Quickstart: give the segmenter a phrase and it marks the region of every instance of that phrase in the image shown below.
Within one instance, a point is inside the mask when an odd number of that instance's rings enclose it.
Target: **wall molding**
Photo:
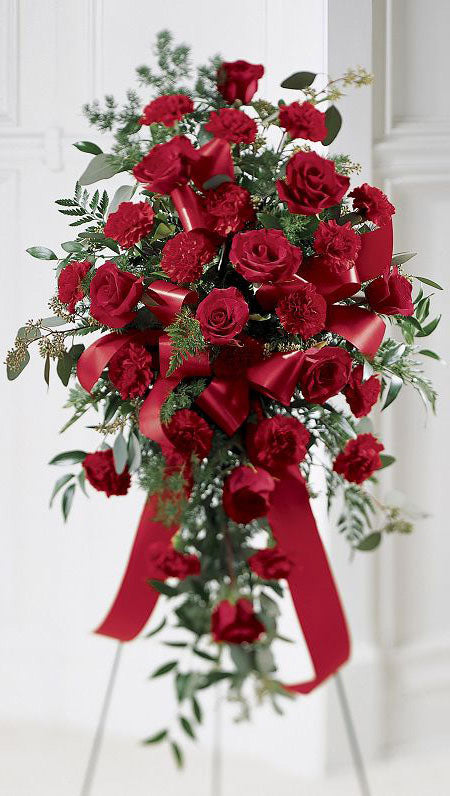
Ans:
[[[0,18],[4,22],[0,28],[0,125],[12,125],[17,124],[18,118],[18,6],[18,0],[0,0]]]

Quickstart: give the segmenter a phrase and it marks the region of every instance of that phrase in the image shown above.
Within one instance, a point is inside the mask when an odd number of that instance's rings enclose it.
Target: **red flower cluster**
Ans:
[[[257,552],[250,556],[247,562],[254,573],[266,580],[275,580],[288,577],[292,568],[292,563],[277,545],[276,547],[264,549]]]
[[[120,475],[115,471],[113,452],[111,448],[106,450],[88,454],[83,461],[83,467],[87,478],[89,482],[96,490],[105,492],[108,497],[115,495],[123,495],[127,494],[131,480],[127,467]]]
[[[61,272],[58,279],[58,298],[62,303],[67,305],[67,309],[72,314],[75,310],[75,304],[84,298],[85,292],[82,283],[88,272],[92,267],[92,263],[88,261],[77,262],[73,261],[66,266]]]
[[[155,542],[149,546],[148,551],[151,573],[150,578],[157,580],[162,580],[168,577],[174,577],[182,580],[189,576],[199,575],[201,570],[201,566],[199,558],[195,555],[191,554],[184,554],[176,550],[171,543],[168,547],[165,542]]]
[[[285,129],[292,138],[301,138],[305,140],[316,141],[321,141],[327,137],[327,130],[324,113],[320,111],[310,102],[294,102],[288,105],[282,105],[279,112],[279,119],[281,127]]]
[[[304,398],[312,403],[323,404],[331,397],[339,393],[349,381],[352,367],[352,359],[349,353],[339,346],[326,346],[320,349],[310,349],[305,353],[300,374],[300,385]]]
[[[244,374],[248,367],[259,362],[263,359],[264,351],[263,345],[257,340],[247,335],[242,335],[233,341],[234,344],[226,345],[221,346],[219,354],[213,363],[214,374],[222,378],[238,378]]]
[[[385,448],[372,434],[360,434],[356,438],[348,441],[343,451],[337,456],[333,466],[334,471],[343,476],[350,482],[356,483],[360,484],[372,475],[382,464],[379,453]]]
[[[167,241],[162,252],[161,267],[170,279],[179,284],[188,284],[196,281],[202,276],[204,264],[210,263],[217,251],[217,245],[212,236],[200,230],[193,230],[179,233]]]
[[[268,471],[272,476],[281,476],[289,466],[298,465],[305,457],[310,437],[309,432],[302,423],[293,417],[282,415],[262,419],[257,425],[247,424],[246,445],[248,454],[252,462]]]
[[[350,269],[354,264],[361,246],[361,237],[352,228],[350,222],[343,225],[338,224],[333,220],[319,223],[314,236],[314,247],[316,252],[321,258],[321,264],[334,274],[338,274]]]
[[[240,233],[234,237],[229,256],[237,271],[250,282],[260,283],[288,281],[298,271],[302,258],[302,250],[290,243],[282,231],[277,229],[259,229]]]
[[[379,397],[381,389],[381,383],[374,374],[363,382],[363,365],[358,365],[352,370],[347,386],[342,390],[354,416],[359,418],[367,415],[376,403]]]
[[[213,431],[206,421],[195,412],[189,409],[183,409],[176,412],[169,422],[166,428],[166,435],[172,443],[179,454],[189,462],[193,453],[200,459],[206,458],[210,450],[213,436]]]
[[[379,189],[365,183],[351,192],[349,196],[353,198],[353,208],[362,214],[367,220],[371,221],[379,227],[386,225],[390,220],[395,211],[395,207],[391,204],[385,194]]]
[[[208,190],[205,196],[205,208],[211,217],[212,227],[213,231],[222,237],[226,237],[229,233],[235,233],[242,229],[246,223],[254,221],[256,217],[249,192],[244,188],[234,183],[224,182],[218,188]]]
[[[321,157],[314,152],[298,152],[289,159],[286,169],[286,176],[284,180],[277,180],[277,189],[281,201],[286,203],[290,212],[307,215],[313,215],[340,202],[348,189],[349,185],[349,178],[337,173],[334,162]]]
[[[129,202],[122,202],[119,206],[116,212],[110,213],[104,229],[105,236],[117,241],[124,248],[130,248],[136,244],[150,232],[153,226],[154,218],[154,211],[148,202],[141,202],[137,203]]]
[[[399,274],[397,266],[395,266],[391,273],[380,277],[372,281],[366,288],[365,292],[368,303],[375,311],[381,314],[409,316],[414,313],[414,305],[412,299],[412,284],[407,278]]]
[[[255,65],[243,60],[238,60],[234,62],[223,62],[218,69],[217,78],[217,86],[220,93],[227,103],[231,104],[238,100],[245,104],[249,103],[256,92],[258,87],[258,80],[264,76],[264,67],[261,65]]]
[[[208,122],[204,127],[208,131],[216,138],[222,138],[230,143],[241,144],[249,144],[254,141],[257,133],[257,123],[244,112],[240,110],[232,108],[222,108],[217,111],[212,111]]]
[[[143,345],[133,342],[129,342],[124,344],[120,350],[111,358],[108,368],[108,375],[110,380],[119,392],[123,401],[131,398],[142,397],[150,385],[152,378],[152,358],[150,354]]]
[[[322,331],[325,325],[327,305],[325,300],[311,283],[299,284],[296,289],[285,294],[278,302],[275,310],[282,326],[289,334],[298,334],[306,340]]]
[[[214,641],[219,643],[224,642],[231,644],[255,643],[265,631],[265,627],[255,614],[252,604],[249,600],[242,598],[235,603],[225,600],[221,601],[213,610],[211,618],[211,631]]]
[[[191,99],[187,96],[183,94],[174,94],[170,95],[164,95],[157,98],[151,102],[144,108],[142,117],[139,122],[143,125],[150,125],[154,123],[161,123],[167,127],[173,127],[176,121],[180,121],[186,113],[191,113],[194,109],[194,105]]]
[[[122,328],[133,320],[136,315],[134,308],[143,294],[143,280],[136,277],[129,272],[120,270],[114,262],[107,262],[97,270],[90,286],[90,293],[91,305],[90,310],[92,317],[101,323],[112,328]]]
[[[133,173],[137,181],[147,184],[149,190],[156,193],[169,194],[175,189],[186,184],[190,178],[192,164],[198,160],[199,156],[188,138],[184,136],[177,136],[162,144],[155,145],[150,151],[133,169]]]
[[[226,289],[214,288],[211,292],[198,306],[196,313],[196,317],[199,322],[203,335],[207,341],[219,345],[225,344],[236,337],[242,331],[248,320],[249,314],[248,305],[240,292],[234,286]]]
[[[223,504],[226,514],[237,523],[248,523],[255,519],[265,516],[269,510],[272,494],[275,488],[275,483],[273,478],[268,472],[261,468],[254,468],[246,466],[239,466],[233,470],[229,476],[225,479],[223,493]]]

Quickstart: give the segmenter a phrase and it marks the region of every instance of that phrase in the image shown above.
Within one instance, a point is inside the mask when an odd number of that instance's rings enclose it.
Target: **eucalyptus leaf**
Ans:
[[[85,186],[93,184],[100,180],[109,179],[121,170],[121,165],[117,163],[117,158],[109,154],[102,153],[94,156],[78,181],[80,185]]]
[[[276,670],[273,654],[269,647],[257,647],[255,653],[255,660],[257,669],[263,674],[267,674],[272,672]]]
[[[51,356],[47,355],[45,360],[44,369],[44,379],[47,385],[48,386],[49,386],[50,376],[50,357]]]
[[[18,340],[26,343],[30,343],[41,337],[41,331],[37,328],[33,326],[27,327],[26,326],[19,329],[16,336]]]
[[[392,266],[398,266],[404,264],[413,258],[418,254],[415,252],[401,252],[393,255],[391,263]]]
[[[94,155],[102,154],[102,149],[96,144],[92,142],[86,141],[80,141],[73,144],[73,146],[82,152]]]
[[[134,433],[131,433],[129,438],[127,455],[129,472],[132,473],[138,470],[140,466],[142,458],[141,447],[138,439]]]
[[[58,465],[75,464],[79,463],[83,461],[88,454],[84,451],[78,450],[72,450],[57,455],[50,460],[49,465]]]
[[[281,83],[281,87],[291,89],[298,90],[302,90],[312,84],[317,75],[315,73],[307,71],[302,71],[294,73],[287,78]]]
[[[443,290],[443,287],[437,283],[427,278],[420,276],[416,276],[415,278],[424,284],[439,290]]]
[[[356,546],[355,544],[356,549],[362,551],[371,551],[377,548],[381,542],[381,532],[376,531],[363,538]]]
[[[56,254],[50,249],[46,247],[42,246],[34,246],[26,249],[26,251],[32,256],[38,259],[47,260],[54,260],[58,259]]]
[[[72,372],[73,360],[69,353],[65,352],[62,356],[58,358],[57,367],[57,373],[60,379],[64,386],[67,386]]]
[[[237,669],[240,675],[245,676],[251,671],[253,663],[253,657],[251,652],[239,645],[229,644],[229,651],[231,658]]]
[[[67,521],[72,505],[76,486],[75,484],[70,484],[64,492],[62,496],[61,506],[63,515],[64,521]]]
[[[127,445],[124,437],[122,433],[119,433],[114,442],[113,451],[113,456],[115,469],[118,475],[122,474],[124,471],[127,463],[128,453]]]
[[[397,397],[403,385],[403,381],[398,375],[392,374],[390,383],[384,403],[382,410],[386,409]]]
[[[142,743],[145,745],[154,744],[158,743],[165,739],[168,735],[168,731],[167,730],[163,730],[146,739],[144,739]]]
[[[61,326],[67,324],[67,320],[58,316],[50,316],[42,319],[42,326],[52,328]]]
[[[118,188],[114,194],[111,201],[109,205],[107,216],[116,211],[122,202],[129,202],[132,198],[134,194],[135,188],[134,186],[124,185]]]
[[[178,660],[173,660],[159,667],[152,673],[151,678],[157,678],[166,674],[176,668],[178,664]]]
[[[342,117],[339,111],[335,105],[330,105],[325,112],[325,120],[327,131],[327,136],[323,139],[322,144],[326,146],[330,145],[336,138],[342,126]]]
[[[58,493],[71,479],[75,477],[74,474],[65,474],[60,478],[56,481],[51,495],[49,505],[51,509],[54,499]]]

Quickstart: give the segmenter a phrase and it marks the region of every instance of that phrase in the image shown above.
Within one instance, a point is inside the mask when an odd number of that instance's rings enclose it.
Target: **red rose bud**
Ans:
[[[361,246],[361,236],[356,233],[352,228],[350,222],[343,225],[338,224],[333,220],[325,222],[320,222],[316,230],[314,237],[314,247],[316,252],[321,258],[321,265],[326,268],[334,274],[338,274],[348,270],[354,265]]]
[[[298,288],[282,297],[279,301],[275,310],[282,326],[289,334],[298,334],[306,340],[324,330],[327,310],[327,305],[325,300],[311,283],[304,284],[300,284]]]
[[[243,375],[248,367],[261,361],[264,356],[264,347],[261,342],[247,335],[242,335],[238,341],[238,345],[223,345],[220,350],[219,354],[213,363],[213,368],[215,375],[224,378],[236,378]]]
[[[345,477],[347,481],[360,484],[372,475],[376,470],[380,468],[382,463],[379,454],[385,447],[371,434],[360,434],[354,439],[349,440],[344,449],[336,458],[333,468],[335,472]]]
[[[247,281],[261,284],[269,282],[275,283],[289,280],[298,271],[302,258],[302,250],[289,242],[281,230],[273,229],[259,229],[240,233],[233,238],[229,257],[235,268]]]
[[[234,62],[223,62],[218,69],[217,78],[217,83],[218,89],[223,98],[230,104],[238,100],[246,104],[250,102],[257,90],[258,86],[258,80],[262,78],[264,74],[264,66],[251,64],[244,60],[238,60]]]
[[[88,481],[96,490],[105,492],[108,497],[112,495],[123,495],[127,494],[131,480],[127,467],[119,476],[115,469],[112,449],[106,450],[88,454],[83,461],[83,467]]]
[[[150,191],[162,194],[170,194],[175,188],[186,185],[190,178],[192,164],[198,160],[199,156],[188,138],[184,136],[176,136],[165,143],[156,145],[133,169],[134,176],[139,182],[146,183]]]
[[[214,288],[211,292],[199,305],[196,313],[196,317],[200,324],[201,330],[206,340],[217,345],[226,344],[240,333],[248,321],[249,313],[248,305],[240,292],[234,286],[226,289]]]
[[[288,577],[292,568],[292,563],[277,545],[276,547],[264,549],[257,552],[248,558],[247,562],[253,572],[263,579],[270,580],[284,579]]]
[[[379,397],[381,389],[381,383],[375,375],[370,376],[366,381],[362,381],[363,375],[363,365],[358,365],[352,370],[349,381],[343,391],[346,399],[354,416],[359,418],[367,415],[376,403]]]
[[[130,248],[136,244],[150,232],[153,226],[154,220],[154,211],[148,202],[141,202],[137,203],[129,202],[122,202],[119,206],[116,212],[111,213],[104,228],[104,235],[118,242],[122,248]]]
[[[162,253],[161,267],[170,279],[178,284],[187,284],[198,281],[203,273],[203,267],[213,259],[217,251],[217,245],[210,235],[198,230],[193,230],[188,232],[182,232],[167,241],[163,248]]]
[[[255,643],[265,631],[265,627],[257,617],[249,600],[242,598],[235,603],[232,603],[226,600],[221,601],[213,610],[211,618],[211,632],[216,643],[224,642],[231,644]]]
[[[206,458],[210,450],[213,436],[213,431],[206,421],[194,411],[189,409],[183,409],[176,412],[167,425],[165,430],[167,436],[174,446],[177,452],[188,459],[194,454],[200,459]]]
[[[349,353],[339,346],[326,346],[317,350],[311,349],[305,353],[300,373],[299,381],[301,390],[305,399],[312,403],[322,404],[342,390],[349,381],[352,365],[352,359]]]
[[[279,114],[279,118],[280,126],[285,129],[292,138],[301,138],[305,140],[316,141],[321,141],[325,139],[327,135],[327,130],[324,113],[315,108],[313,104],[309,102],[294,102],[290,104],[281,106]]]
[[[217,111],[212,111],[208,122],[204,127],[208,131],[216,138],[222,138],[230,143],[243,144],[249,144],[254,141],[257,133],[257,123],[244,112],[240,110],[232,108],[222,108]]]
[[[165,542],[155,542],[148,547],[148,555],[150,564],[151,578],[157,580],[161,580],[171,576],[182,580],[189,576],[195,576],[200,574],[201,569],[200,560],[196,555],[190,554],[184,554],[176,550],[171,543],[167,546]]]
[[[143,345],[133,342],[129,342],[124,344],[120,350],[111,358],[108,368],[108,375],[111,382],[119,392],[122,399],[125,400],[132,398],[142,397],[148,389],[152,379],[152,356]]]
[[[310,433],[300,421],[293,417],[281,415],[261,420],[258,424],[247,424],[246,446],[249,457],[253,463],[263,468],[275,477],[283,474],[289,466],[298,465],[305,457],[310,437]]]
[[[105,325],[115,329],[122,328],[133,320],[136,315],[134,308],[142,296],[143,288],[143,280],[136,277],[129,272],[120,270],[114,262],[105,262],[97,271],[90,285],[90,295],[91,303],[90,312],[93,318]]]
[[[379,227],[386,225],[389,221],[392,215],[395,214],[395,208],[389,201],[385,194],[379,189],[365,183],[348,194],[353,198],[353,208],[364,216],[367,220],[371,221]]]
[[[224,182],[218,188],[208,190],[205,195],[205,209],[210,214],[213,231],[222,237],[226,237],[229,234],[237,232],[243,228],[247,222],[256,220],[255,212],[251,200],[250,193],[244,188],[234,183]]]
[[[365,294],[368,302],[372,309],[381,314],[409,316],[414,313],[414,307],[411,296],[412,292],[412,286],[407,278],[399,274],[397,266],[395,266],[389,275],[384,275],[372,281],[365,289]]]
[[[88,272],[92,267],[92,263],[87,261],[79,262],[75,261],[68,264],[61,272],[58,279],[58,298],[62,303],[67,305],[67,309],[72,314],[75,310],[75,305],[84,298],[85,292],[82,283]]]
[[[350,182],[348,177],[338,174],[336,171],[334,162],[321,157],[314,152],[298,152],[289,159],[286,169],[286,179],[277,181],[277,189],[281,201],[286,203],[290,212],[307,215],[313,215],[340,202],[348,189]]]
[[[246,466],[237,466],[225,480],[223,492],[223,506],[228,516],[236,522],[246,524],[257,518],[265,516],[269,510],[272,494],[275,488],[275,482],[272,476],[266,471],[260,468],[254,468]]]
[[[187,96],[183,94],[173,94],[171,95],[164,95],[157,98],[151,102],[144,108],[140,123],[143,125],[150,125],[156,123],[160,123],[168,127],[173,127],[176,121],[181,120],[186,113],[191,113],[194,109],[194,105],[191,99]]]

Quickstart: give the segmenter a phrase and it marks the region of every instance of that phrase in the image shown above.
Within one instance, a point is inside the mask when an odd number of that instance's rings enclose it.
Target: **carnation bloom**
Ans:
[[[365,289],[365,294],[368,302],[372,309],[381,314],[409,316],[414,314],[414,305],[412,299],[412,284],[407,278],[399,274],[397,265],[395,266],[390,274],[384,275],[373,280]]]
[[[286,169],[286,178],[277,180],[277,188],[280,200],[286,203],[290,212],[307,215],[313,215],[340,202],[348,189],[350,183],[349,178],[336,172],[335,163],[312,152],[298,152],[289,159]]]
[[[253,643],[258,640],[265,631],[265,627],[255,614],[252,604],[249,600],[242,598],[235,603],[225,600],[221,601],[213,610],[211,618],[211,631],[214,641],[218,643],[223,642],[234,644]]]
[[[194,411],[189,409],[181,409],[175,413],[169,422],[166,427],[166,434],[178,453],[189,459],[193,453],[201,459],[207,456],[210,451],[213,433],[212,429],[205,420]]]
[[[347,385],[343,390],[343,392],[352,412],[355,417],[363,417],[367,415],[378,400],[381,389],[381,385],[379,380],[374,374],[363,382],[363,365],[357,365],[352,371]]]
[[[316,141],[321,141],[327,137],[327,129],[325,119],[325,114],[317,109],[312,103],[306,101],[302,103],[294,102],[288,105],[282,105],[279,112],[279,116],[280,126],[286,130],[292,138],[301,138],[305,140]]]
[[[208,123],[204,125],[205,129],[211,133],[216,138],[222,138],[230,143],[243,144],[249,144],[254,141],[257,133],[257,126],[255,121],[244,112],[238,109],[230,108],[222,108],[217,111],[212,111]]]
[[[310,436],[309,432],[303,424],[294,417],[283,415],[277,415],[273,417],[263,419],[256,424],[247,424],[246,446],[249,457],[253,463],[265,469],[273,475],[278,476],[284,473],[289,466],[298,465],[305,457]]]
[[[266,515],[270,507],[272,494],[275,488],[275,482],[272,476],[262,468],[254,468],[246,466],[237,466],[225,480],[223,492],[223,503],[224,509],[228,516],[236,522],[246,524],[253,520]]]
[[[199,575],[201,570],[200,560],[196,555],[190,554],[185,554],[178,551],[173,547],[172,543],[168,544],[162,541],[160,542],[155,542],[148,547],[148,555],[152,578],[157,580],[169,577],[174,577],[180,579],[184,579],[189,576]]]
[[[110,380],[119,392],[123,401],[131,398],[142,397],[148,388],[152,379],[152,359],[151,355],[143,345],[133,342],[128,342],[123,345],[115,355],[111,358],[108,368],[108,375]]]
[[[84,298],[85,292],[81,281],[86,277],[89,270],[93,267],[91,262],[87,261],[78,262],[74,261],[65,266],[60,273],[58,279],[58,298],[62,303],[67,305],[67,309],[72,314],[75,310],[75,304]]]
[[[129,202],[122,202],[119,206],[116,212],[111,213],[104,228],[104,232],[105,236],[117,241],[124,248],[130,248],[137,243],[149,233],[153,227],[154,215],[154,211],[148,202],[141,202],[137,203]]]
[[[327,309],[327,305],[325,300],[311,283],[299,284],[299,287],[283,296],[278,302],[275,310],[282,326],[289,334],[297,334],[306,339],[315,335],[324,329]]]
[[[243,228],[245,224],[255,219],[255,213],[249,192],[244,188],[234,183],[225,182],[216,188],[208,190],[205,195],[205,208],[210,215],[212,220],[213,230],[222,237],[226,237],[228,234],[237,232]]]
[[[194,109],[194,105],[191,99],[187,96],[183,94],[173,94],[169,95],[163,95],[150,102],[144,109],[140,122],[143,125],[150,125],[154,123],[161,123],[168,127],[173,127],[176,121],[181,120],[186,113],[191,113]]]
[[[261,65],[254,65],[242,59],[232,62],[223,62],[219,67],[217,75],[217,86],[220,93],[227,103],[231,104],[238,99],[245,104],[249,103],[256,92],[258,85],[258,81],[264,74],[264,67]]]
[[[292,563],[279,547],[278,546],[271,548],[263,549],[256,552],[248,558],[247,563],[255,574],[266,580],[274,580],[288,577],[292,568]]]
[[[289,242],[282,230],[274,229],[258,229],[237,234],[233,239],[229,257],[235,268],[245,279],[251,282],[259,283],[287,281],[298,271],[302,258],[302,250]]]
[[[113,453],[112,449],[106,450],[88,454],[83,461],[83,467],[88,481],[96,490],[105,492],[108,497],[112,495],[125,495],[128,491],[131,481],[129,472],[127,467],[119,476],[115,469]]]
[[[395,211],[395,207],[390,202],[385,194],[379,189],[365,183],[348,194],[353,198],[353,208],[362,214],[367,220],[371,221],[379,227],[386,225],[390,220]]]
[[[343,451],[337,456],[333,467],[334,471],[343,476],[350,482],[356,483],[360,484],[372,475],[382,464],[379,453],[385,448],[371,433],[357,435],[356,439],[352,439],[348,441]]]
[[[171,280],[179,284],[186,284],[195,282],[202,276],[204,264],[210,263],[217,251],[217,244],[209,234],[199,230],[192,230],[187,232],[182,232],[167,241],[163,248],[162,254],[161,267]]]
[[[349,270],[354,264],[361,246],[361,236],[356,233],[352,228],[350,222],[340,226],[335,220],[320,222],[314,234],[314,247],[316,252],[321,258],[321,264],[333,273],[336,274]]]
[[[226,289],[214,288],[198,306],[196,313],[196,317],[200,324],[201,330],[206,340],[217,345],[227,344],[242,331],[249,318],[249,309],[247,303],[241,293],[234,286]]]

